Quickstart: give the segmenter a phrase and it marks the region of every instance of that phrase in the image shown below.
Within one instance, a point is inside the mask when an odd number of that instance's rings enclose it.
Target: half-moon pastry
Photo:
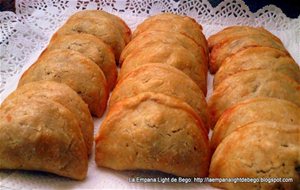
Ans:
[[[54,101],[64,106],[71,111],[79,122],[82,134],[85,141],[88,153],[91,154],[92,151],[93,141],[94,124],[87,105],[80,97],[79,95],[68,86],[62,83],[58,83],[53,81],[40,81],[28,83],[20,87],[12,93],[3,101],[2,106],[17,104],[21,101],[23,101],[27,98],[29,102],[33,98],[40,97]]]
[[[108,91],[105,77],[102,71],[94,62],[82,55],[82,54],[72,50],[63,50],[59,49],[44,53],[22,76],[19,82],[19,86],[23,85],[30,82],[44,80],[50,80],[66,84],[72,88],[76,92],[80,95],[83,100],[87,103],[92,114],[101,117],[105,110],[108,96]]]
[[[140,49],[133,50],[130,55],[126,57],[125,61],[123,62],[119,77],[120,79],[127,74],[131,72],[137,68],[145,64],[150,63],[159,63],[163,65],[169,65],[176,68],[184,73],[188,76],[201,88],[202,92],[206,95],[207,89],[207,69],[204,62],[199,62],[194,55],[185,48],[183,46],[177,45],[166,44],[162,42],[158,42],[150,45],[150,44]]]
[[[210,36],[208,39],[208,45],[210,50],[215,46],[217,46],[222,43],[223,43],[229,39],[236,38],[238,38],[254,34],[260,34],[269,37],[278,42],[281,43],[281,41],[278,37],[274,35],[270,32],[262,27],[241,26],[240,26],[231,26],[222,30],[215,34]]]
[[[213,47],[210,56],[209,68],[211,73],[216,73],[226,58],[234,54],[243,49],[254,46],[259,46],[275,48],[276,49],[287,52],[283,44],[276,41],[271,37],[266,36],[259,33],[260,34],[256,34],[246,35],[247,36],[233,38],[226,41],[225,42]]]
[[[211,146],[213,150],[221,143],[224,138],[230,134],[236,129],[252,122],[267,120],[281,123],[290,124],[295,124],[300,125],[300,108],[296,105],[288,101],[275,98],[253,98],[240,103],[236,104],[225,111],[220,118],[215,126],[211,141]]]
[[[300,147],[299,143],[300,131],[300,125],[293,125],[282,123],[263,121],[249,124],[236,130],[224,139],[218,147],[213,155],[210,167],[209,177],[216,178],[253,178],[257,179],[256,183],[213,183],[212,185],[223,189],[248,190],[254,190],[258,189],[265,190],[276,189],[293,190],[297,189],[297,185],[300,179],[298,171],[300,164]],[[270,179],[279,178],[291,178],[294,180],[288,183],[283,181],[269,183],[260,181],[261,178],[266,178]]]
[[[148,47],[148,46],[158,44],[167,44],[171,46],[180,46],[186,49],[196,57],[196,60],[198,60],[199,64],[205,63],[206,69],[207,67],[207,57],[203,48],[190,38],[180,33],[176,33],[163,31],[145,31],[133,39],[126,47],[123,51],[120,58],[120,65],[121,65],[128,55]]]
[[[202,26],[196,22],[193,18],[187,16],[183,16],[170,13],[160,13],[162,14],[155,15],[150,17],[145,20],[139,25],[137,27],[133,34],[133,38],[146,31],[165,31],[169,32],[169,31],[182,33],[183,34],[189,37],[194,40],[197,44],[204,48],[205,53],[208,55],[208,46],[205,37],[202,32]]]
[[[178,98],[184,101],[190,105],[201,118],[209,131],[209,126],[210,126],[206,101],[202,91],[199,88],[189,77],[179,70],[167,65],[160,64],[154,63],[149,63],[141,66],[124,77],[119,81],[110,98],[110,106],[123,99],[137,95],[143,92],[151,92],[160,93]]]
[[[56,49],[69,49],[77,51],[89,58],[97,64],[101,69],[105,75],[108,87],[111,91],[115,85],[117,77],[117,69],[115,61],[114,55],[110,47],[111,46],[106,45],[103,41],[92,35],[88,34],[81,33],[81,34],[66,35],[64,36],[54,35],[51,41],[46,50],[46,51],[50,51]]]
[[[123,40],[124,39],[126,45],[131,39],[131,31],[127,24],[119,17],[113,14],[100,10],[84,10],[79,12],[78,12],[71,16],[72,19],[78,19],[93,18],[97,19],[101,17],[104,17],[112,21],[113,24],[118,30],[122,35]],[[115,31],[110,31],[113,32]]]
[[[113,21],[105,17],[92,17],[76,16],[76,14],[72,16],[67,20],[67,21],[56,33],[56,35],[66,35],[82,33],[92,34],[93,35],[100,39],[111,47],[115,56],[117,62],[119,58],[122,51],[125,46],[125,43],[124,38],[121,33],[118,29],[113,23]]]
[[[38,97],[39,98],[26,99],[15,104],[8,104],[5,106],[1,106],[0,115],[0,169],[10,169],[33,170],[48,172],[78,180],[82,180],[87,176],[88,163],[88,159],[86,147],[76,117],[64,106],[49,99]]]
[[[288,76],[296,81],[300,84],[300,72],[299,67],[290,55],[285,52],[279,50],[274,48],[264,47],[251,47],[240,51],[233,55],[225,59],[218,71],[214,77],[214,88],[219,85],[222,81],[226,79],[227,77],[239,72],[244,71],[256,69],[269,69],[273,71],[279,72]]]
[[[258,97],[270,97],[282,99],[287,100],[292,102],[298,106],[300,106],[300,85],[296,82],[285,75],[275,72],[268,70],[251,70],[247,71],[240,72],[227,78],[221,83],[217,86],[208,102],[208,107],[212,118],[212,122],[214,125],[225,110],[239,102],[243,101],[247,99]]]
[[[148,92],[120,101],[110,108],[109,112],[102,124],[96,139],[96,149],[95,158],[97,165],[110,168],[117,170],[134,170],[138,169],[145,170],[156,170],[180,176],[193,177],[202,177],[207,176],[207,170],[209,166],[210,153],[207,134],[200,118],[188,104],[178,99],[161,94]]]

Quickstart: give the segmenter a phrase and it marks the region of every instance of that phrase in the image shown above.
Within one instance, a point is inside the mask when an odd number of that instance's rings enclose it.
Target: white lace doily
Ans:
[[[262,26],[269,30],[280,38],[295,60],[300,64],[300,17],[297,19],[289,19],[280,9],[273,5],[266,6],[254,13],[252,13],[242,0],[225,0],[216,7],[214,9],[207,0],[180,0],[178,3],[171,0],[62,0],[58,1],[44,0],[16,0],[16,14],[11,12],[0,12],[0,101],[15,88],[20,73],[34,61],[47,44],[51,36],[58,27],[63,24],[67,17],[78,10],[89,9],[101,9],[119,16],[125,20],[129,26],[133,29],[148,16],[153,15],[159,12],[171,12],[179,14],[184,14],[192,17],[202,24],[206,37],[218,31],[227,26],[234,25],[241,25]],[[199,189],[199,187],[207,188],[208,186],[196,184],[132,184],[127,182],[129,176],[157,176],[156,172],[117,172],[106,169],[98,169],[95,165],[92,157],[89,166],[88,178],[83,182],[76,182],[63,178],[51,175],[20,171],[16,172],[10,171],[0,171],[0,189],[4,188],[9,189],[71,189],[75,188],[82,189],[97,189],[101,188],[120,189],[183,189]],[[95,126],[99,126],[100,120],[95,120]]]

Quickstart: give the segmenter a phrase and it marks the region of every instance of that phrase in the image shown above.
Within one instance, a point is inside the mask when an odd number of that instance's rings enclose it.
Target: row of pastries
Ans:
[[[209,177],[218,178],[254,178],[258,179],[265,178],[292,178],[292,182],[287,183],[283,181],[270,182],[226,183],[213,183],[214,186],[227,189],[296,189],[299,183],[300,149],[300,87],[299,83],[300,71],[298,66],[279,39],[265,29],[245,26],[233,26],[225,29],[211,36],[208,40],[210,52],[210,71],[215,74],[214,79],[214,91],[208,102],[209,111],[212,119],[213,132],[210,145],[213,152],[209,173]]]
[[[210,152],[208,134],[210,123],[205,97],[207,89],[208,52],[207,42],[202,32],[202,27],[192,19],[186,16],[181,16],[168,13],[164,13],[150,17],[140,24],[133,33],[133,39],[124,49],[119,60],[121,67],[117,84],[112,93],[109,103],[109,111],[102,124],[96,137],[96,161],[97,165],[119,170],[155,170],[179,176],[192,177],[203,177],[208,175],[208,171],[210,159]]]
[[[69,18],[65,24],[61,26],[51,39],[49,44],[36,61],[23,74],[15,91],[7,97],[1,105],[0,114],[0,169],[19,169],[44,171],[79,180],[83,180],[87,176],[88,164],[88,158],[92,151],[94,139],[94,124],[92,116],[101,117],[105,110],[110,91],[114,88],[117,78],[117,65],[121,52],[131,37],[131,32],[125,22],[116,16],[102,11],[94,10],[77,12]]]

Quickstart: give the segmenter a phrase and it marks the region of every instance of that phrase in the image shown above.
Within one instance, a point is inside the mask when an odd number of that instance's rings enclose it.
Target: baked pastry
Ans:
[[[193,177],[202,177],[207,176],[207,170],[209,166],[210,154],[207,134],[203,125],[199,117],[190,106],[181,100],[157,93],[151,93],[147,92],[118,102],[111,107],[107,116],[104,120],[96,137],[96,149],[95,158],[97,165],[110,168],[117,170],[134,170],[138,169],[147,170],[156,170],[180,176]]]
[[[100,39],[111,47],[115,56],[116,61],[118,62],[119,57],[122,51],[125,46],[125,38],[119,30],[115,25],[113,21],[109,18],[101,16],[96,17],[84,16],[86,14],[78,14],[81,12],[79,12],[70,17],[67,21],[56,33],[56,35],[66,35],[82,33],[92,34],[93,35]]]
[[[94,123],[87,106],[77,93],[73,91],[70,87],[62,83],[58,83],[53,81],[39,81],[37,82],[33,82],[26,84],[22,86],[12,93],[3,101],[2,106],[6,106],[14,104],[18,104],[26,99],[26,101],[30,101],[32,98],[41,97],[44,99],[52,100],[62,105],[72,112],[78,121],[87,149],[87,150],[90,155],[92,151],[93,141]]]
[[[210,57],[209,67],[211,73],[216,73],[223,62],[226,58],[238,52],[239,51],[248,47],[259,46],[275,48],[276,49],[287,52],[283,44],[273,39],[273,37],[269,37],[269,36],[259,33],[257,34],[249,34],[245,36],[232,38],[227,40],[224,42],[218,45],[214,46],[211,52]]]
[[[206,69],[208,64],[207,63],[208,59],[203,48],[196,43],[190,38],[182,34],[178,33],[163,31],[145,31],[139,35],[134,38],[126,47],[123,51],[120,58],[120,65],[121,65],[128,55],[129,55],[134,52],[136,53],[138,51],[148,47],[148,46],[153,45],[163,44],[167,44],[174,47],[175,46],[180,46],[186,49],[196,57],[196,59],[199,63],[200,64],[205,63]]]
[[[199,45],[203,48],[207,56],[208,54],[208,47],[206,39],[202,32],[202,26],[196,22],[193,18],[187,16],[183,16],[170,13],[160,13],[162,14],[155,15],[150,17],[145,20],[139,25],[137,27],[132,36],[134,38],[140,34],[146,31],[165,31],[169,32],[169,31],[181,33],[187,36],[192,39]]]
[[[94,62],[82,55],[82,54],[72,50],[64,50],[59,49],[51,51],[42,54],[40,57],[22,76],[19,82],[19,86],[23,85],[30,82],[44,80],[50,80],[66,84],[79,94],[84,101],[88,104],[89,109],[93,115],[101,117],[105,110],[108,96],[108,91],[105,77],[102,71]]]
[[[92,35],[88,34],[80,33],[82,34],[76,34],[63,36],[55,35],[53,36],[51,41],[46,50],[49,51],[56,49],[69,49],[77,51],[81,53],[85,56],[89,58],[97,64],[101,69],[105,75],[108,87],[111,91],[114,87],[116,82],[117,76],[117,69],[115,61],[114,55],[110,47],[111,46],[106,45],[103,41]]]
[[[73,15],[72,14],[72,19],[78,19],[93,18],[97,19],[101,17],[104,17],[112,21],[112,23],[118,30],[122,35],[123,40],[124,39],[126,45],[131,39],[131,31],[127,24],[119,17],[113,14],[100,10],[84,10],[79,12],[78,12]]]
[[[287,124],[293,124],[300,125],[300,108],[296,105],[288,101],[275,98],[253,98],[240,103],[236,104],[225,111],[220,118],[215,126],[213,134],[211,140],[211,146],[213,150],[221,143],[224,138],[230,134],[236,129],[252,122],[261,121],[267,120]]]
[[[76,117],[66,107],[47,98],[40,97],[36,97],[29,100],[25,98],[24,101],[20,101],[16,104],[6,104],[6,106],[1,106],[0,113],[0,169],[11,169],[34,170],[48,172],[78,180],[82,180],[87,176],[88,163],[88,159],[86,147]]]
[[[145,64],[152,63],[159,63],[162,65],[168,65],[178,69],[183,72],[193,80],[200,88],[205,96],[207,92],[207,69],[203,62],[199,62],[192,53],[183,47],[178,45],[165,44],[162,42],[157,42],[142,48],[143,49],[136,49],[128,56],[126,58],[122,65],[119,76],[119,80],[129,73],[136,69]]]
[[[151,64],[146,64],[139,67],[121,79],[118,83],[110,98],[109,106],[113,106],[117,102],[126,98],[131,97],[143,92],[149,92],[160,93],[178,98],[184,101],[190,105],[201,118],[209,132],[210,124],[208,115],[207,104],[205,98],[202,92],[196,84],[186,75],[182,72],[170,66],[156,63],[149,63]]]
[[[214,125],[225,110],[239,102],[243,101],[247,99],[258,97],[271,97],[275,98],[284,99],[292,102],[298,106],[300,106],[300,85],[296,82],[285,75],[275,72],[268,70],[251,70],[247,71],[240,72],[227,78],[221,83],[217,86],[208,102],[208,107],[212,118],[212,122]]]
[[[258,34],[269,37],[278,42],[281,43],[281,41],[278,37],[274,35],[270,32],[262,27],[241,26],[231,26],[222,30],[215,34],[210,36],[208,39],[208,45],[210,50],[215,46],[217,46],[222,43],[223,43],[229,39],[236,38],[244,37],[250,35],[254,34]]]
[[[216,178],[260,178],[293,178],[293,182],[288,183],[284,182],[268,183],[269,182],[243,183],[213,183],[212,185],[223,189],[248,190],[254,190],[258,189],[263,190],[277,189],[292,190],[297,189],[300,179],[297,169],[299,168],[300,158],[300,148],[299,144],[300,130],[300,125],[291,125],[283,123],[270,122],[266,121],[251,123],[243,127],[237,129],[223,140],[214,153],[211,162],[209,174],[209,177]]]
[[[274,48],[264,47],[250,47],[242,50],[231,56],[226,58],[219,69],[214,78],[214,88],[220,84],[224,80],[229,76],[239,72],[244,71],[256,69],[269,69],[273,71],[279,72],[288,76],[296,81],[300,84],[300,72],[299,67],[292,57],[287,53]]]

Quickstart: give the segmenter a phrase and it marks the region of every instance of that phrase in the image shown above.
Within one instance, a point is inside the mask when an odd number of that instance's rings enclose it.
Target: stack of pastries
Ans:
[[[167,13],[163,13],[149,18],[139,25],[133,34],[133,39],[125,48],[119,60],[120,72],[117,84],[111,95],[108,113],[102,124],[96,137],[96,165],[119,170],[155,170],[179,176],[198,177],[207,176],[209,167],[210,153],[208,134],[210,123],[205,97],[207,89],[208,51],[207,42],[202,32],[202,27],[189,17]]]
[[[101,117],[105,110],[109,93],[114,88],[117,78],[117,68],[116,63],[119,59],[120,53],[131,38],[131,32],[126,23],[116,16],[102,11],[93,10],[79,12],[71,16],[68,20],[53,36],[48,46],[33,65],[22,75],[17,89],[5,99],[1,105],[0,114],[0,169],[19,169],[44,171],[79,180],[83,180],[87,176],[88,157],[91,153],[93,145],[93,134],[94,128],[92,116]]]
[[[300,146],[299,142],[300,136],[300,68],[289,54],[280,40],[266,29],[243,26],[234,26],[225,29],[214,35],[208,39],[210,53],[210,72],[214,74],[214,91],[208,103],[212,124],[214,129],[211,141],[211,148],[214,153],[212,157],[209,173],[209,177],[230,178],[238,177],[251,178],[293,178],[293,182],[289,183],[280,182],[272,183],[214,183],[215,186],[227,189],[296,189],[300,179],[299,175],[300,157]]]

